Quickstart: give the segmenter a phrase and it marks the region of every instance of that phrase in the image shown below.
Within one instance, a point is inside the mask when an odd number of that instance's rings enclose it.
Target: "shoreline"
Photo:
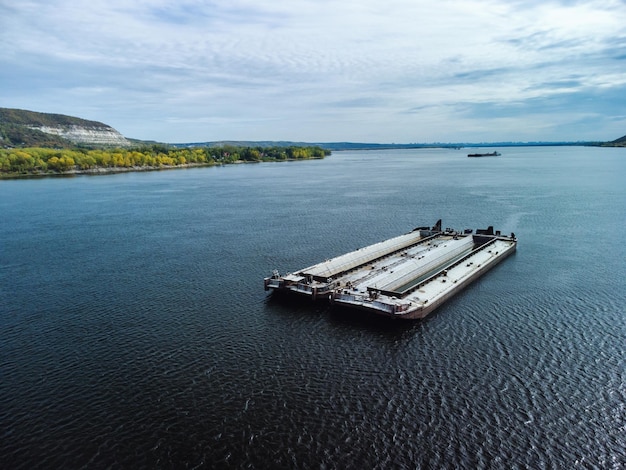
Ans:
[[[116,167],[99,167],[84,169],[79,169],[75,168],[70,170],[61,172],[49,171],[43,171],[24,173],[4,173],[0,172],[0,180],[37,178],[78,176],[83,175],[94,176],[116,174],[121,173],[154,171],[210,167],[235,165],[244,164],[251,164],[279,162],[303,161],[301,159],[288,159],[284,160],[250,161],[242,160],[226,163],[188,163],[176,165],[148,166]],[[321,159],[319,158],[311,158],[305,160]]]
[[[133,172],[156,171],[162,170],[179,169],[197,167],[224,166],[224,164],[206,163],[188,163],[190,164],[154,166],[115,167],[100,167],[84,169],[73,169],[61,172],[55,171],[43,171],[23,173],[0,173],[0,180],[5,179],[39,178],[50,177],[76,176],[81,175],[90,175],[94,176]]]

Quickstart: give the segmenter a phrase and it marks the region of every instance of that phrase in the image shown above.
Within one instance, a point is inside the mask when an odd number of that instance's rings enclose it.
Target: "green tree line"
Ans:
[[[235,146],[175,148],[160,144],[156,144],[127,149],[61,149],[39,148],[0,149],[0,173],[6,176],[15,175],[67,173],[73,171],[82,171],[99,168],[126,168],[130,169],[165,168],[191,164],[206,165],[227,164],[231,163],[311,159],[323,157],[331,153],[319,147],[239,147]]]

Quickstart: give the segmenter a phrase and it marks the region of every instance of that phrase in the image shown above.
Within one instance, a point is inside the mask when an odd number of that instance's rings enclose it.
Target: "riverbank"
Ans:
[[[90,175],[105,175],[121,173],[154,171],[214,166],[223,166],[227,164],[215,163],[189,163],[189,164],[155,166],[112,167],[100,167],[84,169],[77,168],[64,171],[39,171],[23,173],[0,173],[0,179],[9,179],[32,178],[46,177],[67,176]],[[248,163],[243,161],[235,163]]]
[[[133,149],[110,149],[76,150],[40,148],[16,149],[0,149],[0,179],[9,179],[29,177],[63,176],[72,175],[97,175],[127,172],[164,170],[168,169],[279,161],[293,161],[323,158],[331,153],[318,147],[258,148],[239,148],[230,146],[219,148],[166,148],[156,146]]]
[[[167,170],[184,169],[204,167],[225,166],[243,164],[254,164],[266,162],[289,162],[302,161],[298,159],[288,159],[286,160],[279,160],[249,161],[242,160],[226,163],[190,163],[175,165],[149,166],[117,167],[100,167],[84,169],[76,168],[65,171],[59,171],[43,170],[32,172],[23,173],[15,172],[0,173],[0,180],[37,178],[54,177],[61,177],[85,175],[106,175],[133,172],[143,172]],[[322,159],[316,157],[310,159]]]

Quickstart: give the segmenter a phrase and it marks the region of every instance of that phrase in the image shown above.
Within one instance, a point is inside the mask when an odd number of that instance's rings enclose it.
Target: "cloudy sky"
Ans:
[[[626,134],[626,0],[87,0],[0,0],[0,106],[71,115],[107,123],[128,137],[175,143],[220,140],[263,140],[380,142],[384,143],[613,140]]]

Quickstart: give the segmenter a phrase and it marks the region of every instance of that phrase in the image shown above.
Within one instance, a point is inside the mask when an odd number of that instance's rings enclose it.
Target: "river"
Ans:
[[[0,465],[11,469],[56,468],[421,468],[622,468],[626,463],[625,307],[626,303],[626,149],[582,147],[521,147],[499,149],[501,157],[468,159],[466,150],[438,149],[335,152],[323,160],[253,164],[121,174],[0,181]],[[285,273],[432,223],[441,217],[445,228],[483,228],[489,225],[518,237],[518,252],[421,322],[391,321],[335,309],[323,304],[274,299],[263,290],[263,278],[276,269]]]

